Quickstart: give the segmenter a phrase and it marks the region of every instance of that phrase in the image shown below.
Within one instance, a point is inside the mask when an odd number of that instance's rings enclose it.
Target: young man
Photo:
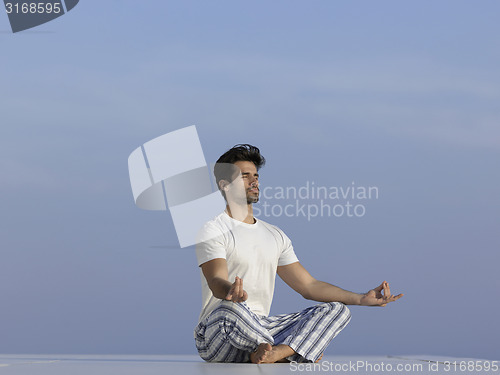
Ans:
[[[392,295],[386,282],[364,294],[353,293],[313,278],[297,259],[290,240],[280,229],[254,217],[252,204],[259,201],[259,169],[266,163],[258,148],[247,144],[234,146],[220,157],[214,168],[217,184],[226,202],[226,210],[206,224],[202,230],[196,249],[197,259],[202,272],[202,309],[198,325],[195,330],[195,341],[199,354],[204,360],[212,362],[239,362],[270,363],[284,361],[317,362],[330,341],[349,323],[350,315],[347,305],[383,306],[402,297]],[[289,286],[305,298],[323,303],[296,313],[268,316],[273,296],[276,273],[280,276]]]

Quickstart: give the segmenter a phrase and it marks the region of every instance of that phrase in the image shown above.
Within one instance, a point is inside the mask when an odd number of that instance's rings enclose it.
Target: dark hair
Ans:
[[[260,153],[260,149],[249,144],[237,144],[223,154],[217,161],[214,167],[214,173],[217,185],[220,189],[218,181],[225,180],[231,183],[236,176],[237,170],[228,164],[233,164],[239,161],[248,161],[253,163],[258,171],[265,163],[265,158]],[[225,197],[225,193],[221,190],[222,195]]]

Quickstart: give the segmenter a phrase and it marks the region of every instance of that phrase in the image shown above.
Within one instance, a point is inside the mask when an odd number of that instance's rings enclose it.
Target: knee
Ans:
[[[344,322],[342,323],[344,326],[346,325],[350,322],[351,318],[351,313],[349,309],[345,304],[339,303],[340,310],[336,318],[339,322]]]
[[[237,303],[230,301],[223,301],[212,311],[211,327],[217,327],[218,331],[227,339],[248,315],[246,305],[242,305],[241,303]]]
[[[345,304],[338,302],[334,302],[334,309],[335,307],[339,309],[340,309],[342,314],[351,316],[350,315],[350,311],[349,308]]]
[[[350,319],[351,315],[349,308],[344,304],[339,302],[327,302],[329,303],[324,303],[320,305],[319,305],[322,309],[323,313],[326,315],[330,315],[336,319],[337,319],[342,316],[345,320]]]
[[[341,304],[342,306],[342,310],[341,314],[345,316],[345,320],[350,320],[351,318],[351,314],[350,310],[345,304]]]
[[[237,314],[248,309],[244,303],[240,303],[224,300],[213,310],[216,311],[223,311],[226,313],[233,314]]]
[[[230,301],[223,300],[211,313],[212,321],[215,320],[228,323],[229,322],[234,322],[238,320],[243,316],[246,315],[246,310],[248,309],[245,304],[237,303]]]

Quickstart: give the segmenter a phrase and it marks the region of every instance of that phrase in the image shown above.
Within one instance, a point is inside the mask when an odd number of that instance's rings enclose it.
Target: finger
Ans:
[[[390,297],[393,299],[398,299],[402,297],[403,295],[402,293],[398,295],[391,295]]]
[[[402,297],[403,295],[404,294],[400,294],[396,296],[392,295],[391,294],[390,298],[386,299],[386,301],[387,303],[396,301]]]
[[[384,292],[385,296],[391,296],[391,294],[389,284],[388,282],[384,281]]]
[[[234,290],[233,294],[235,298],[238,298],[240,293],[239,280],[239,279],[236,275],[234,285],[233,283]]]
[[[234,293],[234,285],[232,285],[227,294],[225,298],[227,300],[232,300]]]
[[[237,289],[236,291],[237,283],[237,277],[235,277],[235,281],[231,286],[230,290],[229,290],[227,295],[226,298],[228,300],[233,300],[234,297],[237,296]]]
[[[239,278],[240,290],[239,298],[242,299],[244,294],[243,283],[243,279]]]
[[[238,277],[236,282],[237,286],[237,291],[236,296],[237,300],[239,300],[241,296],[242,290],[242,285],[241,278]]]
[[[384,286],[385,280],[381,285],[373,289],[374,290],[377,292],[381,292]]]

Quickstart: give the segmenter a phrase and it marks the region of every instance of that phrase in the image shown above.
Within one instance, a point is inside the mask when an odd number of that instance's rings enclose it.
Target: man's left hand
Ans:
[[[388,282],[384,281],[381,285],[371,290],[362,296],[360,300],[360,305],[367,306],[385,306],[389,303],[397,300],[403,296],[403,294],[396,295],[392,295],[390,289]]]

